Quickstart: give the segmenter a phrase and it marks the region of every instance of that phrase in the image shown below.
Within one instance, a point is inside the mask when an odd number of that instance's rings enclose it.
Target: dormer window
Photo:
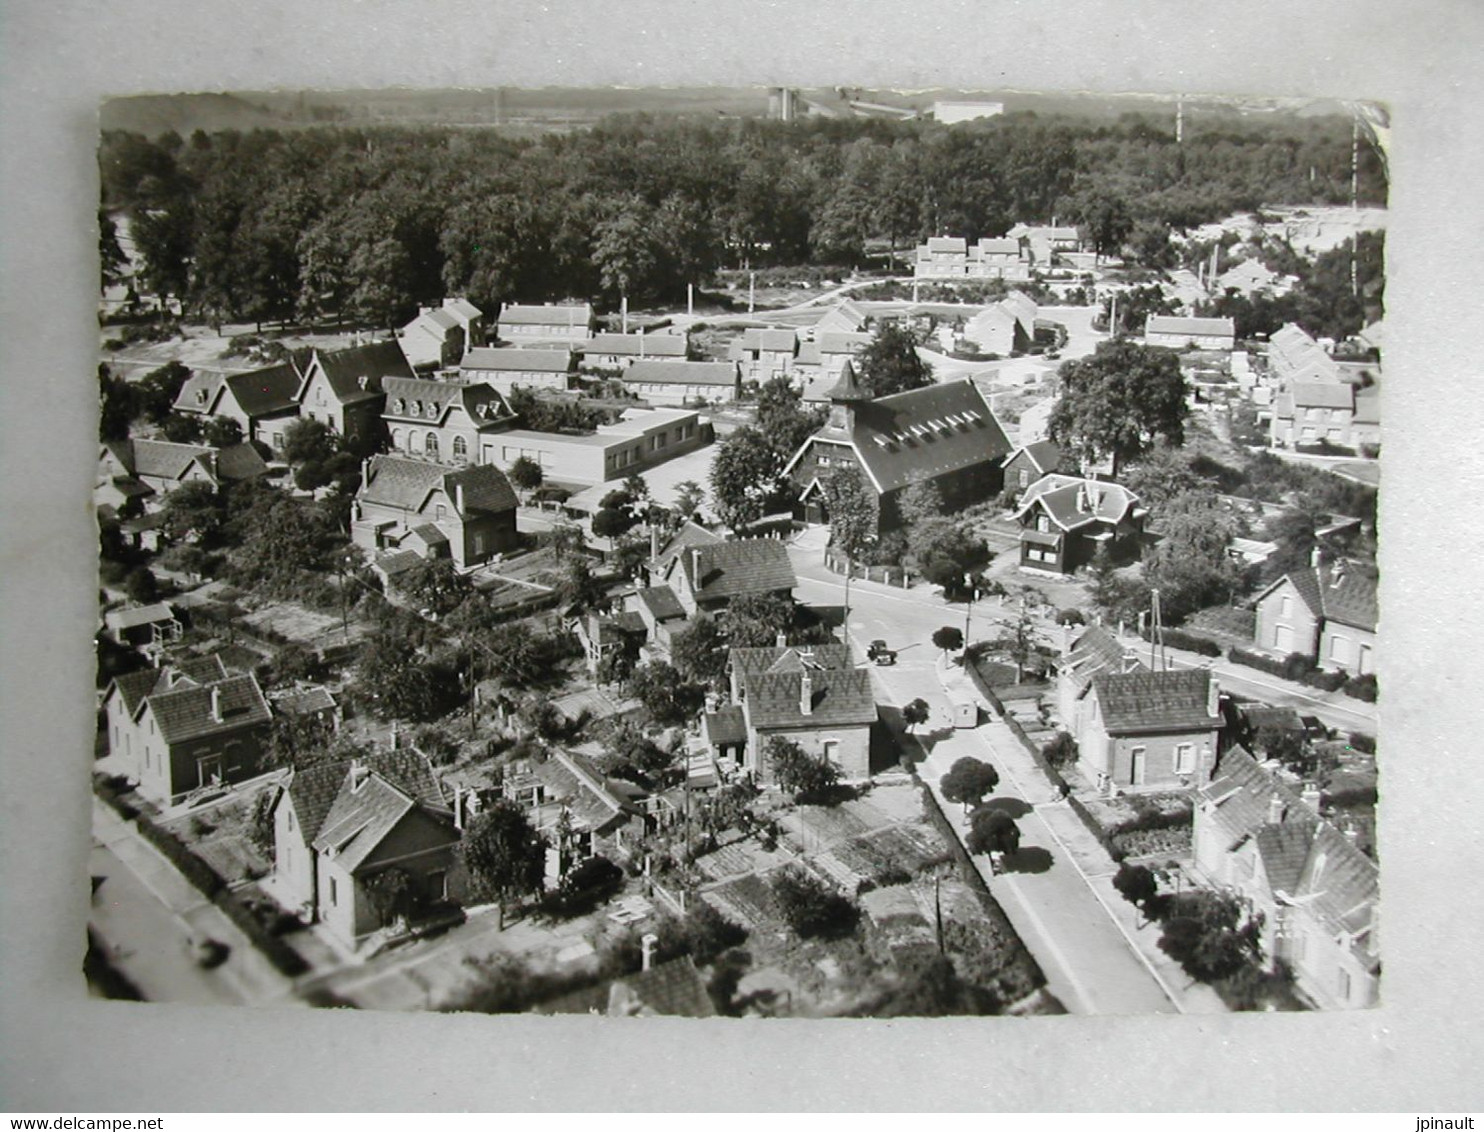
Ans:
[[[394,412],[401,414],[405,409],[405,403],[403,399],[399,398],[394,400],[393,405]]]
[[[412,401],[412,410],[414,415],[420,415],[422,411],[422,401]]]
[[[435,418],[438,413],[438,405],[434,402],[429,402],[426,408],[426,412],[429,419]]]

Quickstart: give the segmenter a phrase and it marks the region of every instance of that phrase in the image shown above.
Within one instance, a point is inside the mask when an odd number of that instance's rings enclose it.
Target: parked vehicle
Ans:
[[[871,642],[867,651],[867,658],[879,666],[888,666],[896,664],[897,652],[888,648],[885,641],[878,639]]]

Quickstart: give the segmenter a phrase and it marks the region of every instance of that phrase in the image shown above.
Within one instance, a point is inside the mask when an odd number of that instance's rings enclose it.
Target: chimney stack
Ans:
[[[786,632],[780,631],[776,634],[775,643],[776,647],[780,648],[784,648],[788,645]]]
[[[1207,715],[1214,717],[1220,714],[1220,691],[1218,679],[1213,675],[1209,677],[1207,705]]]
[[[1302,802],[1317,815],[1320,811],[1322,793],[1317,782],[1306,782],[1301,795]]]
[[[463,789],[461,785],[456,784],[455,787],[453,801],[453,816],[455,829],[462,832],[464,825],[462,800],[463,802]]]
[[[462,482],[455,481],[454,486],[454,504],[456,513],[461,517],[465,515],[464,500],[464,494]]]
[[[1269,798],[1268,816],[1267,820],[1268,824],[1280,824],[1284,816],[1285,806],[1282,798],[1275,794]]]
[[[1311,549],[1310,562],[1310,567],[1316,570],[1320,567],[1322,561],[1321,556],[1321,551],[1318,543]]]
[[[367,767],[358,759],[353,759],[350,765],[349,772],[351,788],[353,793],[359,790],[363,785],[369,772]]]
[[[700,589],[700,558],[701,554],[699,546],[691,548],[691,572],[692,576],[691,580],[693,589]]]
[[[649,531],[650,537],[650,557],[652,562],[657,561],[660,553],[659,536],[659,530],[657,524],[651,523]]]
[[[221,693],[219,687],[213,686],[211,689],[210,704],[211,718],[218,723],[223,722],[223,716],[221,704]]]
[[[658,936],[653,933],[647,933],[641,938],[642,958],[642,970],[647,972],[651,969],[654,951],[658,941]]]
[[[812,715],[813,683],[811,675],[807,670],[801,675],[800,696],[800,712],[806,716]]]

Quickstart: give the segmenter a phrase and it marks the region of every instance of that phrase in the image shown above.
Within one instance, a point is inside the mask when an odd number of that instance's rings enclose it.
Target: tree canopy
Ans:
[[[1185,382],[1174,351],[1122,341],[1100,342],[1093,357],[1065,362],[1058,372],[1062,392],[1047,424],[1051,438],[1090,461],[1112,457],[1120,464],[1139,456],[1160,439],[1176,447],[1184,442],[1184,423],[1188,413]]]
[[[900,323],[890,323],[883,327],[868,345],[859,352],[854,366],[858,383],[873,399],[928,386],[933,383],[932,368],[917,352],[917,342],[911,331]]]

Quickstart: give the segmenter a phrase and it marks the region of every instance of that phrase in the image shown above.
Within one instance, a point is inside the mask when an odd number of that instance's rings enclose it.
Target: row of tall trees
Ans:
[[[117,279],[124,227],[142,261],[135,285],[147,296],[180,300],[201,317],[259,320],[346,318],[386,326],[447,293],[465,293],[479,305],[580,295],[606,301],[673,297],[722,266],[861,262],[871,239],[897,245],[942,231],[974,238],[1003,232],[1017,220],[1079,222],[1102,250],[1112,250],[1141,224],[1181,228],[1266,202],[1339,202],[1348,198],[1350,130],[1342,119],[1289,119],[1197,134],[1178,146],[1169,131],[1134,116],[1111,126],[1018,113],[968,128],[884,121],[704,122],[621,116],[581,134],[518,141],[485,131],[377,128],[166,134],[153,141],[135,134],[108,132],[101,146],[104,271]],[[1366,183],[1385,199],[1379,170]]]

